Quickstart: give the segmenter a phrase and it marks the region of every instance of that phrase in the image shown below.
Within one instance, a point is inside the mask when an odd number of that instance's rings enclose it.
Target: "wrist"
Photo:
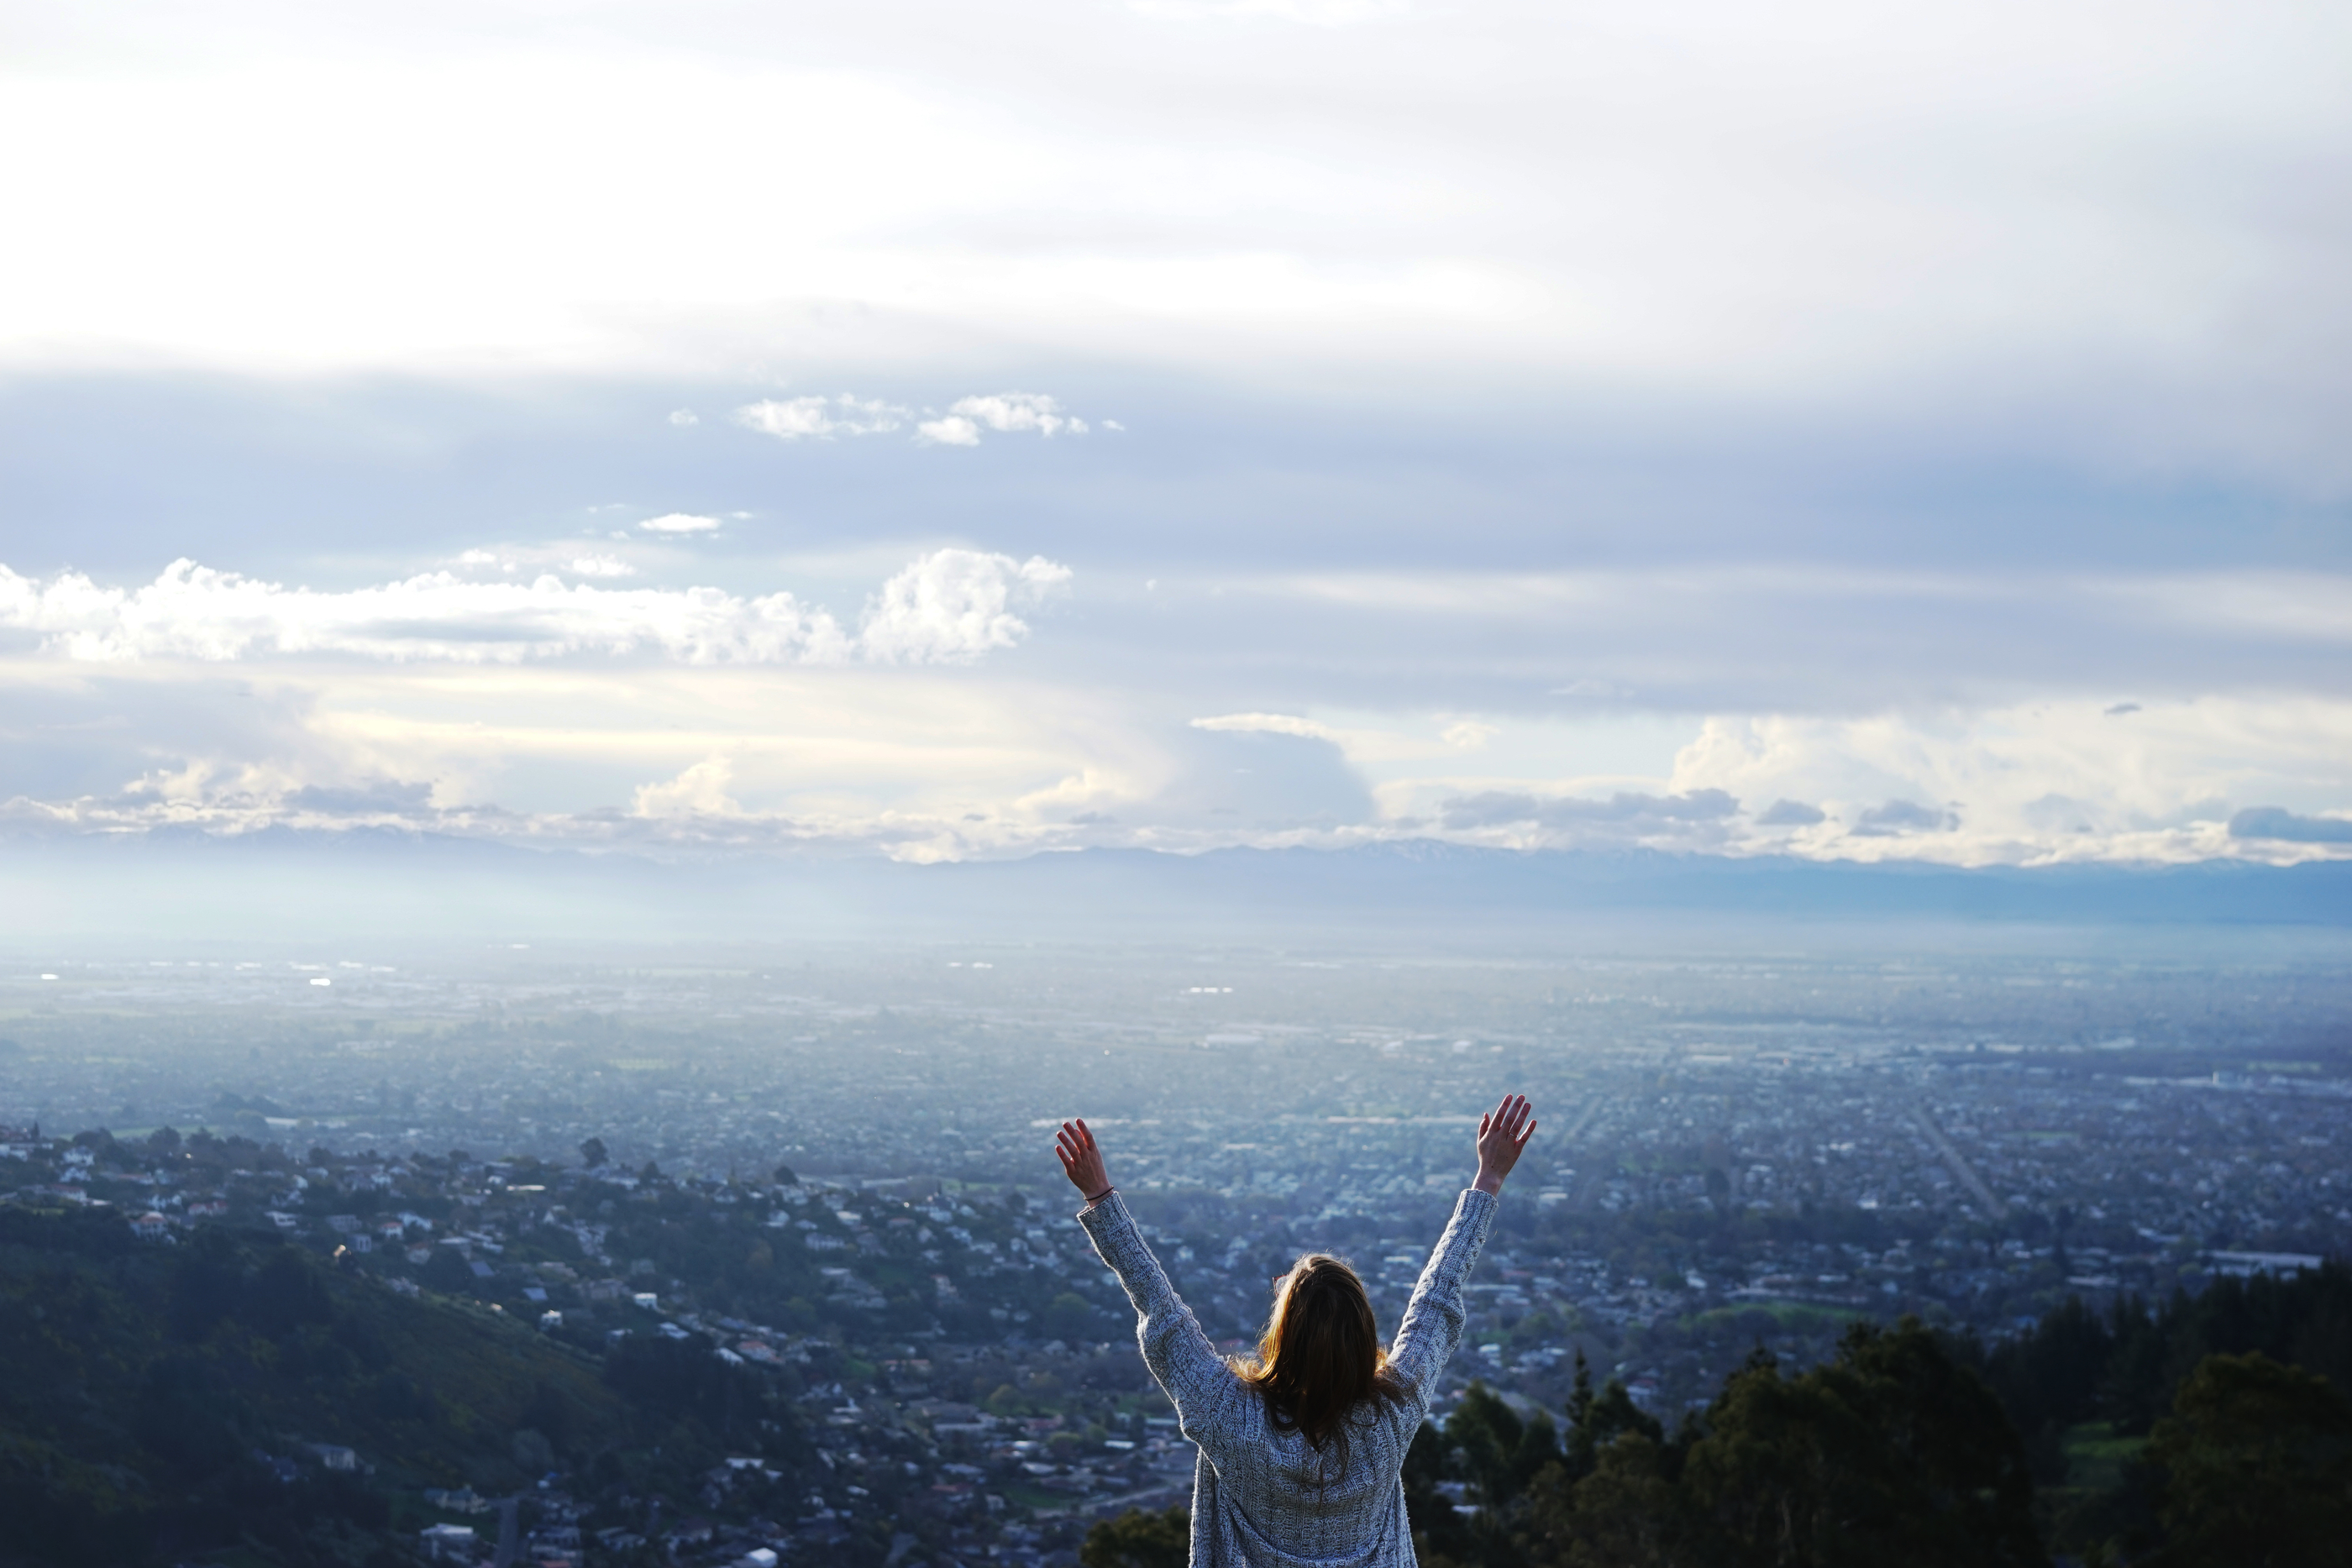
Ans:
[[[1492,1197],[1498,1197],[1505,1178],[1501,1176],[1481,1170],[1472,1184],[1473,1188]]]
[[[1115,1186],[1108,1183],[1098,1192],[1092,1195],[1083,1195],[1086,1202],[1090,1206],[1100,1202],[1116,1191]]]

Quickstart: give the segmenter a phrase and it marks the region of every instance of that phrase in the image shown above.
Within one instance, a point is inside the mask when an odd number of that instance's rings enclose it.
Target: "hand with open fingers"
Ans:
[[[1108,1178],[1102,1154],[1093,1134],[1082,1118],[1063,1124],[1056,1138],[1056,1152],[1067,1177],[1090,1204],[1098,1200],[1111,1191],[1112,1184]]]
[[[1478,1171],[1474,1186],[1481,1191],[1496,1196],[1536,1127],[1531,1106],[1525,1095],[1506,1094],[1496,1109],[1481,1117],[1476,1142]]]

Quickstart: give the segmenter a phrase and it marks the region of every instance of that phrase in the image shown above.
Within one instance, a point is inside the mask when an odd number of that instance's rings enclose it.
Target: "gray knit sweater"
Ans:
[[[1411,1396],[1400,1405],[1372,1400],[1353,1418],[1347,1470],[1317,1487],[1318,1456],[1299,1431],[1276,1428],[1260,1394],[1244,1383],[1217,1352],[1177,1294],[1117,1193],[1086,1207],[1078,1216],[1104,1262],[1118,1275],[1139,1315],[1139,1339],[1149,1369],[1177,1407],[1181,1432],[1197,1445],[1190,1561],[1197,1568],[1409,1568],[1416,1565],[1400,1472],[1408,1447],[1428,1412],[1439,1375],[1459,1343],[1465,1322],[1464,1291],[1496,1210],[1495,1197],[1465,1189],[1410,1300],[1391,1352],[1391,1365]]]

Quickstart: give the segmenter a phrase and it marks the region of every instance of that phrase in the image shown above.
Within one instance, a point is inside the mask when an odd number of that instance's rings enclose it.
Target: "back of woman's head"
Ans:
[[[1303,1255],[1279,1283],[1274,1311],[1255,1363],[1241,1366],[1242,1375],[1262,1394],[1276,1427],[1299,1429],[1318,1450],[1335,1441],[1342,1468],[1347,1449],[1346,1422],[1370,1399],[1400,1397],[1378,1340],[1372,1311],[1360,1278],[1345,1262],[1324,1254]]]

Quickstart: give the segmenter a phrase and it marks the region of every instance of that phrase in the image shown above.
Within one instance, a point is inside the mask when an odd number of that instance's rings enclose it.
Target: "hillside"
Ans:
[[[486,1309],[394,1293],[268,1235],[205,1228],[176,1249],[135,1242],[118,1215],[0,1210],[0,1514],[10,1520],[0,1561],[24,1563],[163,1562],[240,1544],[263,1562],[393,1563],[407,1560],[383,1543],[415,1488],[474,1486],[486,1493],[522,1487],[550,1462],[579,1463],[628,1441],[633,1410],[601,1377],[596,1361]],[[327,1468],[310,1444],[351,1448],[362,1469],[344,1474]]]

